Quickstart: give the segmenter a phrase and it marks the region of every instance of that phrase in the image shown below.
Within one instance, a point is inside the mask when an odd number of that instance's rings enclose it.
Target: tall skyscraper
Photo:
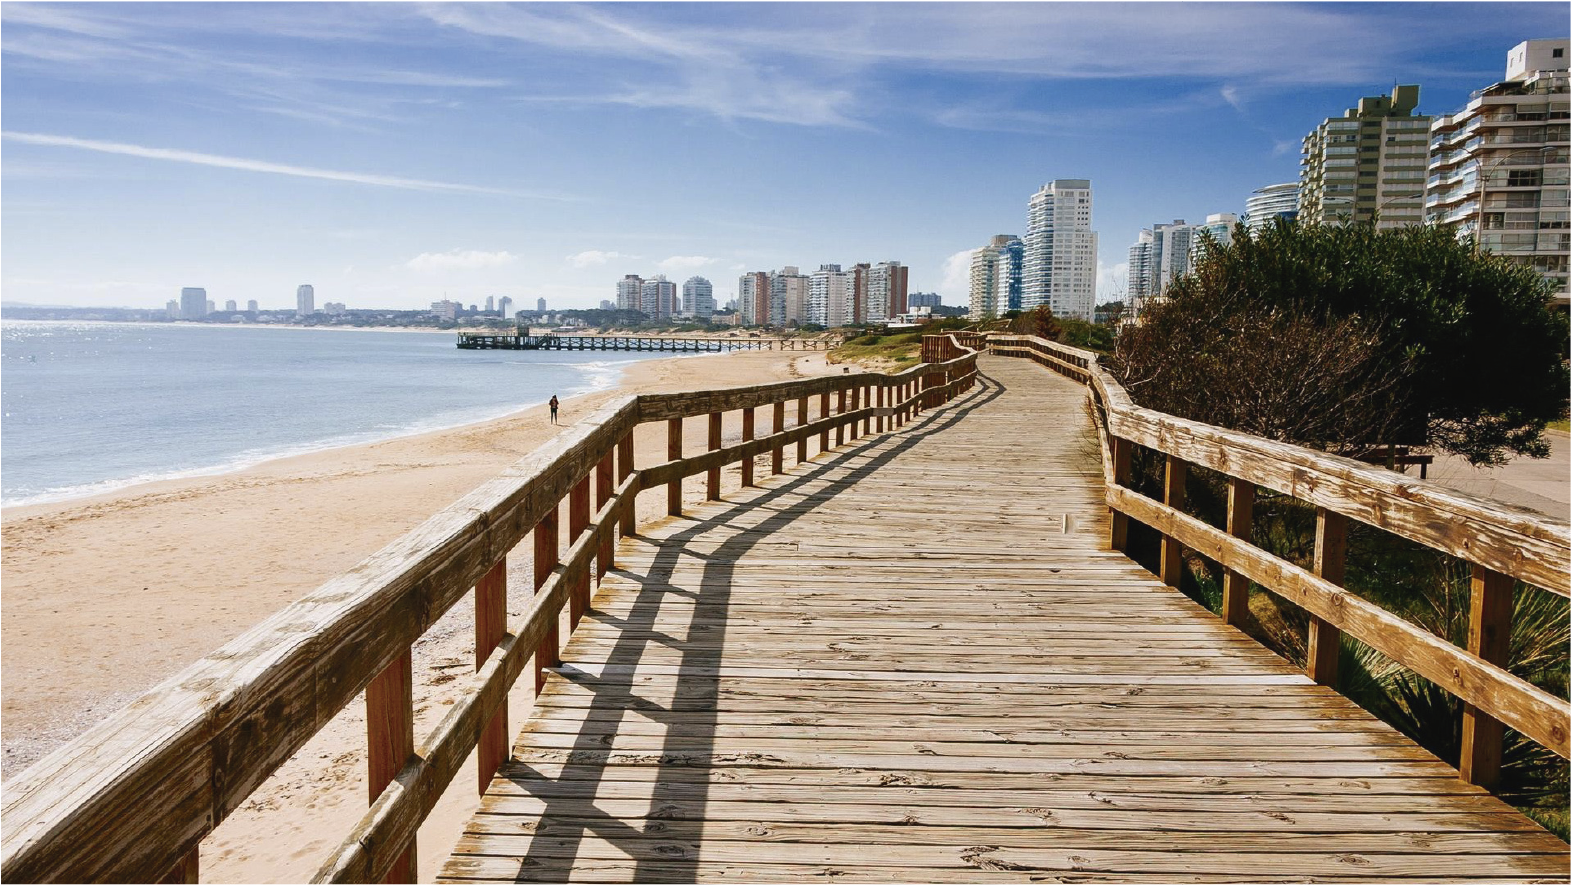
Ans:
[[[937,293],[928,293],[917,292],[908,294],[907,303],[907,309],[910,310],[923,307],[933,308],[942,307],[942,296]]]
[[[1192,266],[1200,257],[1204,242],[1208,238],[1219,246],[1226,247],[1232,243],[1234,227],[1240,222],[1239,217],[1233,213],[1214,213],[1207,216],[1205,222],[1196,226],[1191,246],[1190,266]]]
[[[485,311],[488,313],[495,313],[495,296],[488,296],[485,305]]]
[[[1152,255],[1155,239],[1152,229],[1142,229],[1139,233],[1136,243],[1130,247],[1127,262],[1127,284],[1125,298],[1128,310],[1127,315],[1132,318],[1138,315],[1141,307],[1151,297],[1152,267]]]
[[[676,285],[666,279],[665,275],[659,275],[652,279],[643,281],[641,288],[639,310],[652,319],[668,319],[673,316],[678,305]]]
[[[1290,220],[1297,218],[1298,206],[1299,183],[1295,181],[1270,185],[1257,189],[1246,201],[1246,213],[1245,222],[1251,234],[1255,235],[1278,218]]]
[[[257,300],[248,300],[247,305],[247,311],[253,313],[257,312],[259,309]]]
[[[1565,38],[1521,42],[1508,52],[1504,80],[1476,92],[1464,109],[1436,118],[1431,127],[1428,186],[1425,201],[1428,222],[1454,229],[1460,237],[1475,239],[1481,248],[1535,268],[1554,288],[1557,306],[1565,311],[1569,305],[1569,179],[1569,40]]]
[[[696,318],[707,319],[714,314],[715,306],[712,283],[702,276],[694,276],[683,283],[682,301],[685,313]]]
[[[1024,238],[1022,309],[1029,309],[1046,304],[1055,315],[1092,321],[1096,295],[1097,259],[1097,235],[1091,228],[1092,200],[1091,181],[1083,179],[1060,179],[1048,183],[1029,200],[1027,233]]]
[[[238,309],[236,300],[226,300],[225,305],[225,312],[236,312]]]
[[[969,319],[982,320],[996,318],[1008,311],[1012,296],[1018,309],[1020,300],[1022,241],[1010,233],[992,236],[989,244],[973,251],[969,277]]]
[[[868,290],[871,267],[869,263],[856,263],[849,272],[851,291],[848,297],[850,305],[847,323],[862,324],[869,324]]]
[[[866,273],[865,303],[866,307],[866,322],[879,324],[907,311],[906,303],[909,269],[896,260],[891,260],[871,266]]]
[[[537,305],[536,309],[538,313],[545,314],[547,310],[547,300],[543,297],[539,297],[537,300]]]
[[[770,324],[782,328],[807,322],[809,278],[800,273],[797,266],[787,266],[771,275]]]
[[[1343,117],[1329,118],[1303,139],[1298,214],[1299,221],[1308,224],[1332,224],[1375,221],[1383,230],[1422,222],[1426,148],[1431,117],[1414,113],[1419,101],[1419,85],[1395,86],[1392,95],[1361,98],[1357,107],[1348,109]]]
[[[513,317],[513,299],[508,296],[502,296],[498,302],[498,313],[504,319]]]
[[[297,317],[308,317],[314,312],[314,287],[308,283],[297,287]]]
[[[166,302],[166,315],[168,320],[177,320],[181,319],[180,304],[177,300],[172,299]]]
[[[809,275],[807,321],[833,328],[855,322],[855,303],[853,297],[852,273],[843,271],[840,264],[823,264],[814,274]]]
[[[739,278],[738,289],[738,301],[739,323],[749,326],[764,325],[769,324],[771,287],[769,272],[758,271],[745,273]]]
[[[643,281],[641,277],[635,274],[628,274],[617,285],[616,309],[624,311],[636,311],[641,310],[641,296]]]
[[[208,301],[205,288],[195,287],[186,287],[181,290],[180,303],[180,319],[187,320],[196,320],[205,318],[208,313],[207,307]]]

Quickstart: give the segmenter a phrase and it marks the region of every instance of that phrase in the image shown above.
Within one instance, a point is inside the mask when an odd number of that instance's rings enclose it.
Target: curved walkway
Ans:
[[[652,526],[624,542],[617,560],[502,769],[442,873],[445,880],[983,882],[1568,879],[1567,846],[1332,690],[1322,687],[1107,546],[1100,471],[1082,388],[1023,361],[984,357],[986,381],[969,394],[887,436],[867,438],[737,496]]]

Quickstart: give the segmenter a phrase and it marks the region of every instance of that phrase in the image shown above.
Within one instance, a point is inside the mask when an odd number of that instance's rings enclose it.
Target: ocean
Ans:
[[[276,458],[442,429],[500,417],[534,405],[616,386],[623,366],[653,356],[599,352],[460,351],[453,335],[424,332],[231,327],[177,324],[84,323],[7,320],[0,324],[0,504],[7,506],[54,501],[111,491],[145,481],[222,473]]]

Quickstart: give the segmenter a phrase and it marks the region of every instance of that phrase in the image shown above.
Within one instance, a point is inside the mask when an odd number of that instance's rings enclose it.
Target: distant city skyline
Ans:
[[[1130,245],[1154,220],[1240,214],[1255,190],[1296,179],[1303,136],[1362,97],[1418,83],[1421,114],[1450,114],[1500,76],[1503,53],[1524,40],[1565,36],[1566,4],[612,4],[7,4],[1,7],[0,98],[5,104],[2,290],[8,302],[157,308],[196,282],[220,300],[284,307],[303,278],[336,304],[412,310],[449,298],[468,304],[494,297],[574,308],[596,307],[625,273],[714,279],[717,304],[735,299],[743,271],[903,257],[912,291],[937,292],[951,305],[968,303],[972,252],[997,231],[1024,231],[1027,199],[1055,178],[1087,178],[1096,188],[1097,302],[1121,296]],[[660,137],[626,140],[631,129]]]

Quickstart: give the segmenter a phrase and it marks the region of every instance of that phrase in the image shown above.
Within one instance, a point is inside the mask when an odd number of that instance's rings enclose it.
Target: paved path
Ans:
[[[1475,468],[1459,457],[1440,455],[1430,467],[1428,478],[1442,484],[1474,494],[1533,509],[1564,521],[1572,519],[1572,445],[1566,432],[1548,430],[1545,435],[1552,449],[1548,459],[1517,458],[1502,466],[1493,468]]]
[[[1106,513],[1081,389],[1024,361],[984,358],[988,383],[892,435],[862,441],[726,502],[709,504],[629,538],[588,614],[442,875],[452,881],[1030,882],[1081,881],[1567,879],[1567,846],[1483,791],[1459,782],[1454,770],[1105,547]]]

